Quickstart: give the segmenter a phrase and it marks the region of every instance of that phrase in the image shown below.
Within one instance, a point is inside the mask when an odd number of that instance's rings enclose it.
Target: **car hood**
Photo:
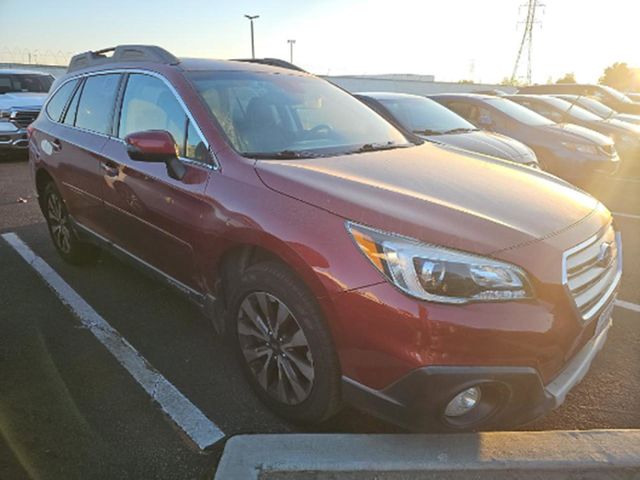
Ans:
[[[535,156],[531,150],[520,142],[504,135],[480,131],[469,132],[454,134],[445,134],[426,137],[431,141],[448,145],[475,152],[521,163],[528,163],[535,162]]]
[[[537,127],[542,130],[545,134],[552,134],[561,137],[561,141],[568,141],[580,143],[594,143],[601,146],[608,145],[613,143],[609,137],[588,128],[569,123],[562,123],[564,124],[545,125],[547,126]]]
[[[617,110],[622,113],[635,114],[640,114],[640,103],[624,103],[620,102],[622,103],[618,103],[617,108],[614,108]]]
[[[12,92],[10,93],[0,94],[0,109],[9,109],[13,108],[28,109],[34,109],[39,110],[42,106],[47,96],[47,93],[23,92]]]
[[[598,206],[597,200],[551,175],[496,159],[481,160],[427,143],[416,147],[325,158],[290,160],[258,160],[255,167],[258,175],[267,187],[355,222],[429,242],[478,253],[490,253],[545,238],[570,227],[591,214]]]
[[[640,124],[640,115],[628,114],[618,113],[613,116],[613,119],[626,122],[633,124]]]

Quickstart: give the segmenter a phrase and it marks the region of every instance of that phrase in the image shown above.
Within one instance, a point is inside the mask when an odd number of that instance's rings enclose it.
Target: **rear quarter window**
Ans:
[[[68,101],[78,82],[78,80],[71,80],[60,87],[48,102],[46,107],[46,111],[50,118],[56,122],[60,121],[61,116]]]

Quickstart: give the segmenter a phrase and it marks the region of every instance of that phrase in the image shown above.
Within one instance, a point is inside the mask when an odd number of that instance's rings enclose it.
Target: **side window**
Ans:
[[[75,125],[79,100],[82,93],[82,85],[76,91],[73,96],[71,100],[62,120],[62,123],[66,125]]]
[[[449,109],[461,116],[467,120],[475,124],[478,116],[478,111],[476,107],[472,105],[460,102],[450,102],[446,104]]]
[[[65,106],[67,103],[79,80],[72,80],[61,86],[49,101],[46,108],[47,114],[55,121],[59,121]]]
[[[189,121],[187,130],[186,147],[184,156],[187,158],[197,160],[203,162],[208,162],[209,160],[206,146],[200,135],[191,122]]]
[[[120,78],[120,74],[106,74],[100,75],[90,76],[86,79],[78,105],[75,125],[92,131],[105,134],[109,133],[114,103]]]
[[[173,93],[162,80],[149,75],[139,74],[131,74],[128,80],[122,102],[118,135],[121,139],[131,133],[149,130],[165,130],[171,134],[179,148],[180,156],[185,156],[185,146],[187,119],[185,112]],[[197,144],[197,140],[194,135],[193,140]]]

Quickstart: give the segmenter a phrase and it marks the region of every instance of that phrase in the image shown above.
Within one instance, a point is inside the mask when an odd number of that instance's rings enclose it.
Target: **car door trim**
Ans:
[[[205,295],[171,276],[163,271],[105,237],[79,222],[74,218],[69,216],[74,226],[81,230],[83,234],[93,238],[96,243],[110,250],[115,250],[116,255],[119,254],[136,263],[152,274],[161,278],[167,283],[174,287],[200,305],[204,304]]]
[[[124,214],[144,224],[144,225],[152,228],[164,235],[174,240],[183,245],[187,246],[190,251],[194,253],[192,245],[180,238],[158,226],[124,209],[104,200],[103,201],[105,206],[115,210],[119,213]]]

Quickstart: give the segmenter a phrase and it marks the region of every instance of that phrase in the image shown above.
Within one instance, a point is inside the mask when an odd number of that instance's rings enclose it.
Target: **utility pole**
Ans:
[[[545,7],[537,0],[530,0],[525,4],[521,5],[521,8],[526,7],[527,13],[525,21],[519,23],[524,23],[524,29],[522,38],[519,47],[516,59],[511,78],[512,83],[515,83],[522,55],[526,47],[527,50],[527,72],[526,81],[530,84],[532,80],[532,58],[533,30],[535,25],[541,23],[536,17],[537,10]]]
[[[250,20],[251,40],[251,45],[252,59],[255,59],[255,55],[254,36],[254,22],[253,24],[254,19],[258,19],[260,15],[249,16],[251,15],[244,15],[246,18]]]
[[[290,63],[294,64],[293,63],[293,47],[296,42],[296,40],[294,39],[290,39],[286,41],[290,44]]]

